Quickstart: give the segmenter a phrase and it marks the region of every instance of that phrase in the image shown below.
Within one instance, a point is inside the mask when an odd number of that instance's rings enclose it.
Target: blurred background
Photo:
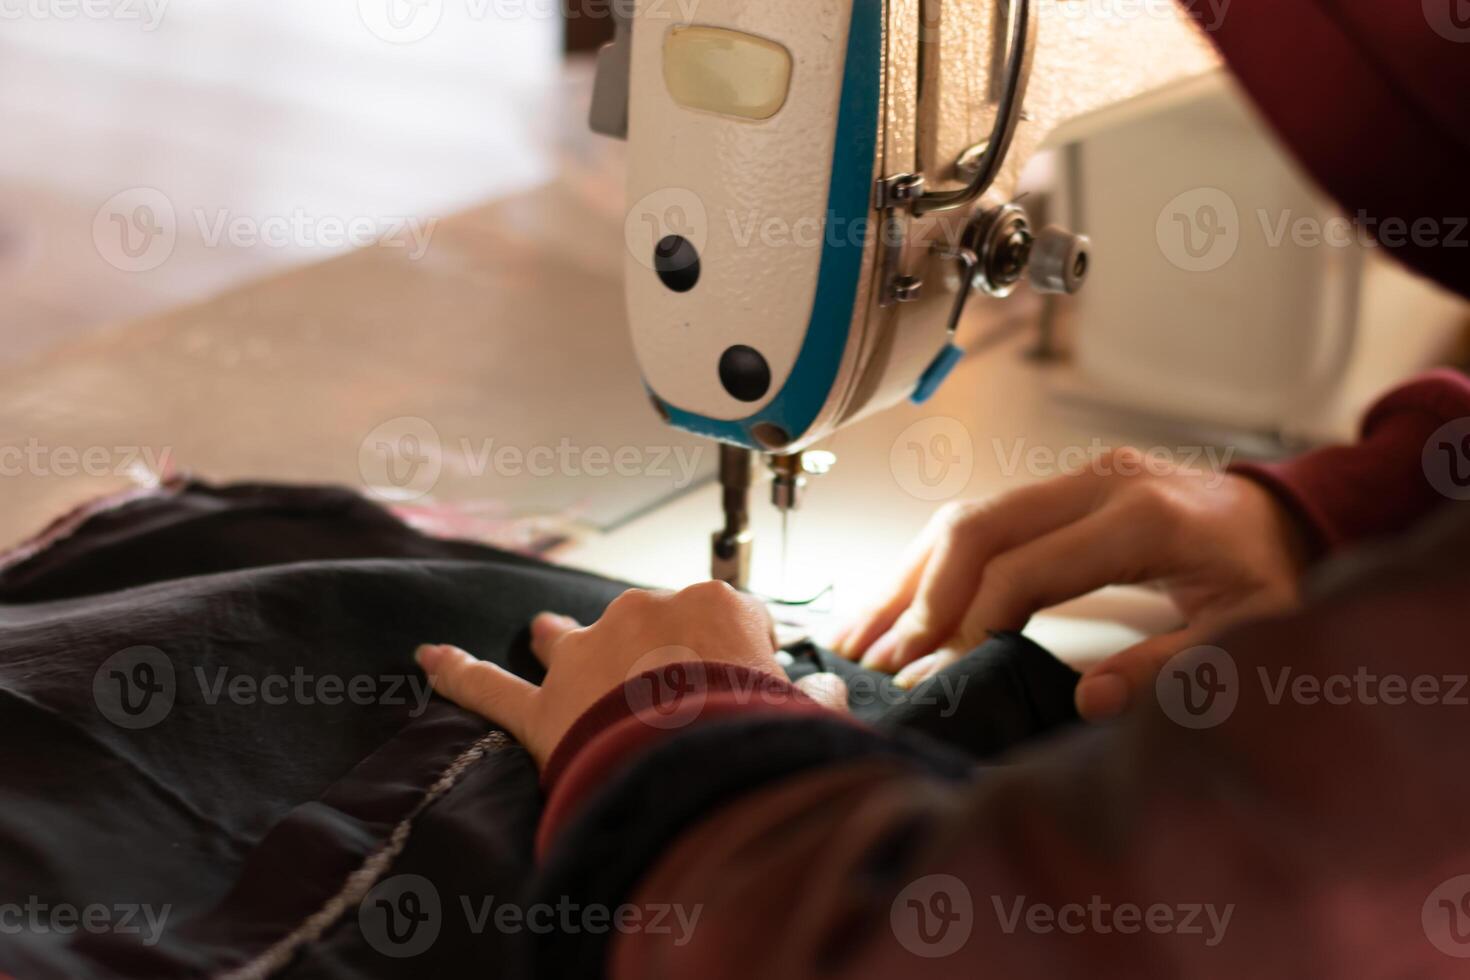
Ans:
[[[614,0],[0,0],[0,501],[0,563],[21,560],[14,547],[92,507],[179,480],[332,484],[359,489],[424,530],[526,550],[635,582],[676,586],[708,576],[708,538],[720,514],[713,444],[663,425],[649,406],[623,312],[624,261],[643,233],[624,202],[626,144],[589,132],[594,51],[612,32]],[[1013,448],[1050,454],[1132,444],[1175,455],[1270,456],[1352,436],[1363,408],[1384,389],[1430,365],[1467,362],[1470,315],[1464,302],[1405,272],[1369,242],[1340,247],[1271,237],[1272,228],[1341,221],[1222,73],[1190,83],[1157,106],[1073,133],[1034,161],[1023,184],[1032,213],[1093,237],[1093,275],[1077,298],[971,303],[958,338],[970,355],[932,403],[899,406],[840,432],[828,446],[840,464],[820,481],[787,549],[773,508],[758,508],[756,579],[767,590],[811,597],[833,582],[832,554],[844,555],[837,603],[856,604],[944,499],[978,498],[1056,475],[1049,467],[1015,467]],[[909,446],[936,424],[962,451],[943,499],[916,487]],[[1201,264],[1176,219],[1227,214]],[[965,55],[976,36],[952,4],[939,41]],[[696,0],[662,0],[674,16],[694,18]],[[534,472],[526,460],[552,457],[550,472]]]
[[[396,506],[427,529],[536,549],[581,527],[605,527],[708,476],[703,451],[683,476],[574,472],[538,479],[490,460],[508,442],[518,452],[575,441],[578,452],[635,443],[666,453],[695,443],[660,426],[644,399],[621,311],[622,143],[593,136],[586,125],[594,52],[612,34],[611,3],[598,0],[267,0],[0,0],[0,472],[0,549],[29,539],[79,506],[185,475],[220,482],[260,480],[351,485]],[[426,433],[431,475],[407,490],[394,483],[399,450]],[[553,379],[585,394],[577,403],[547,390]]]
[[[347,225],[356,220],[358,233],[390,232],[399,221],[425,220],[524,188],[548,175],[549,125],[566,50],[596,45],[610,25],[592,4],[569,21],[553,0],[6,0],[0,4],[0,183],[0,361],[9,364],[100,326],[168,309],[253,278],[349,249]],[[94,220],[114,196],[141,188],[158,190],[177,212],[170,258],[146,270],[116,254],[126,230],[140,248],[148,213],[116,207],[128,221]]]

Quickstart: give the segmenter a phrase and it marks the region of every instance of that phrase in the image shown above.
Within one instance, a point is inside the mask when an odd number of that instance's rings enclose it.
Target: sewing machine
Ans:
[[[784,515],[798,507],[810,462],[802,451],[846,424],[907,399],[921,403],[933,395],[962,357],[954,335],[971,296],[1004,298],[1024,282],[1041,293],[1072,293],[1083,285],[1090,263],[1088,239],[1057,226],[1034,229],[1024,203],[1012,199],[1023,164],[1059,127],[1131,103],[1216,68],[1217,59],[1200,31],[1171,1],[1126,9],[1048,0],[848,0],[801,5],[779,0],[702,0],[692,21],[658,0],[615,6],[617,38],[600,55],[591,119],[593,130],[629,141],[626,300],[635,348],[650,400],[667,423],[720,441],[725,526],[714,535],[712,573],[740,586],[748,579],[751,543],[748,514],[753,452],[770,455],[773,503]]]

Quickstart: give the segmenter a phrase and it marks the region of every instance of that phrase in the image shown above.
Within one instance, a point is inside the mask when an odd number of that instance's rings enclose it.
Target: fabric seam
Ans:
[[[302,948],[318,940],[354,906],[359,904],[391,868],[406,846],[416,821],[428,808],[448,793],[471,767],[493,749],[509,748],[514,744],[506,734],[497,730],[479,739],[457,757],[444,771],[410,812],[395,825],[386,842],[366,858],[360,867],[348,875],[339,891],[291,932],[246,964],[219,975],[220,980],[264,980],[288,966]]]

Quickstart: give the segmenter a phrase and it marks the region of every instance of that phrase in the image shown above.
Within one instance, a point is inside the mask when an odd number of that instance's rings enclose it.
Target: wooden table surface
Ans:
[[[621,144],[585,132],[589,76],[583,65],[572,70],[543,128],[548,169],[541,184],[438,221],[421,256],[396,242],[288,271],[194,304],[89,333],[0,371],[0,542],[15,543],[81,501],[124,488],[162,463],[212,479],[345,483],[415,507],[451,506],[467,532],[497,531],[501,518],[545,515],[553,526],[571,520],[602,528],[684,489],[714,466],[713,447],[662,427],[643,396],[622,311],[620,280],[623,231]]]

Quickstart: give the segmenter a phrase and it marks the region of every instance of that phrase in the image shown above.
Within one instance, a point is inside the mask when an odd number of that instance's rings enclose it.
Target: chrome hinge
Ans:
[[[921,279],[904,273],[901,267],[908,228],[913,206],[924,194],[925,180],[921,174],[898,174],[879,179],[874,186],[874,206],[880,213],[880,232],[879,306],[885,308],[897,303],[912,302],[920,297],[923,284]]]

